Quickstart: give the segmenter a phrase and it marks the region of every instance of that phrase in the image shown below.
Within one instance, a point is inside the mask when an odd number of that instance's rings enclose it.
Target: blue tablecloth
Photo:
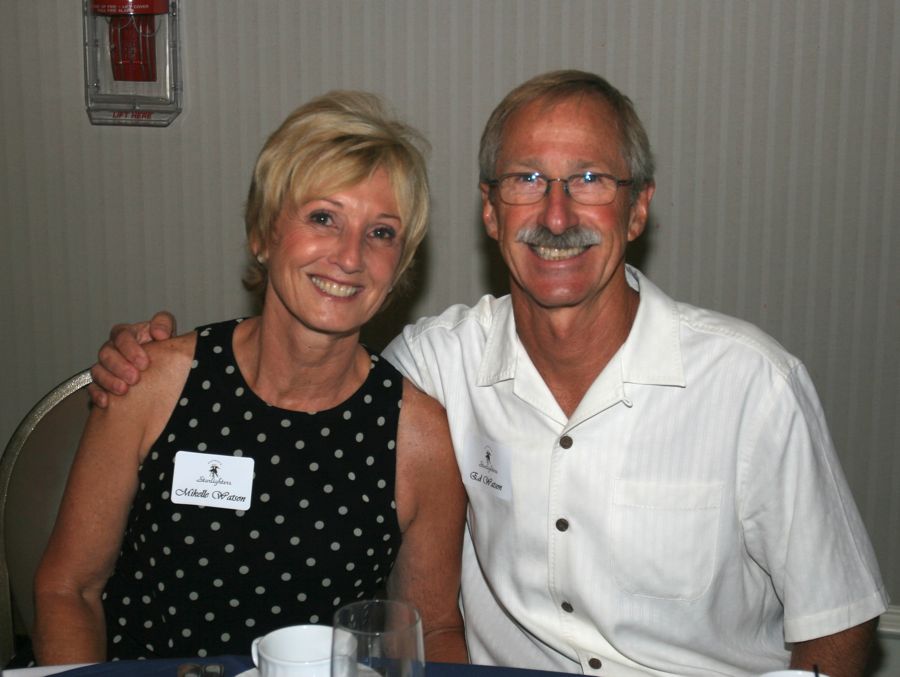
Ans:
[[[61,677],[175,677],[177,666],[183,663],[219,663],[225,665],[225,677],[235,677],[253,666],[250,656],[220,656],[204,659],[194,658],[141,661],[120,661],[104,663],[74,669],[60,674]],[[444,663],[427,663],[426,668],[427,677],[560,677],[560,673],[476,665],[463,665]]]

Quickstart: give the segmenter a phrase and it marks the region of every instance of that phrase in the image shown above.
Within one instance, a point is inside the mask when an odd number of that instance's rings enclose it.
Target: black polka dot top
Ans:
[[[200,328],[192,370],[173,414],[139,470],[139,488],[130,512],[119,558],[103,595],[109,658],[174,657],[249,653],[251,640],[276,628],[299,623],[331,624],[335,609],[356,599],[374,597],[385,584],[401,540],[394,503],[395,445],[403,378],[393,367],[373,354],[370,374],[359,390],[340,406],[313,414],[283,410],[266,404],[250,390],[238,369],[231,346],[236,320]],[[251,457],[255,460],[251,507],[245,511],[173,503],[170,496],[175,453],[181,450]]]

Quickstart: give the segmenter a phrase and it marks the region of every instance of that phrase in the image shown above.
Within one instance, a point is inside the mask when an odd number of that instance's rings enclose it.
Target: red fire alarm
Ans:
[[[177,0],[83,0],[85,44],[85,92],[88,117],[93,124],[112,124],[166,126],[181,112],[180,49],[177,6]]]

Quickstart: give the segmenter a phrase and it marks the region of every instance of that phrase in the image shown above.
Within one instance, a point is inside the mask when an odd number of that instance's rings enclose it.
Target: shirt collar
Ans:
[[[626,265],[626,275],[629,285],[640,293],[640,302],[633,326],[625,343],[619,351],[622,382],[683,387],[685,383],[679,331],[680,320],[677,304],[634,267]],[[479,368],[477,385],[489,386],[501,381],[515,378],[518,352],[524,349],[516,333],[511,298],[505,295],[494,307],[482,360]]]

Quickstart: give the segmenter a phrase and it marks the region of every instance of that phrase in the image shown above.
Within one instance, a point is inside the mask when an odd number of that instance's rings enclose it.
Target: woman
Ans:
[[[72,468],[54,531],[36,576],[35,651],[40,664],[75,663],[120,658],[247,653],[252,639],[274,628],[299,623],[329,623],[337,606],[376,594],[386,583],[392,595],[412,601],[422,612],[429,660],[466,660],[457,597],[465,496],[456,468],[443,409],[358,343],[360,328],[378,311],[410,262],[426,230],[428,193],[425,164],[409,128],[386,117],[375,96],[338,91],[314,100],[292,113],[267,141],[257,161],[246,207],[247,244],[254,258],[247,285],[263,291],[263,311],[258,317],[215,324],[148,348],[152,361],[140,387],[92,412]]]

